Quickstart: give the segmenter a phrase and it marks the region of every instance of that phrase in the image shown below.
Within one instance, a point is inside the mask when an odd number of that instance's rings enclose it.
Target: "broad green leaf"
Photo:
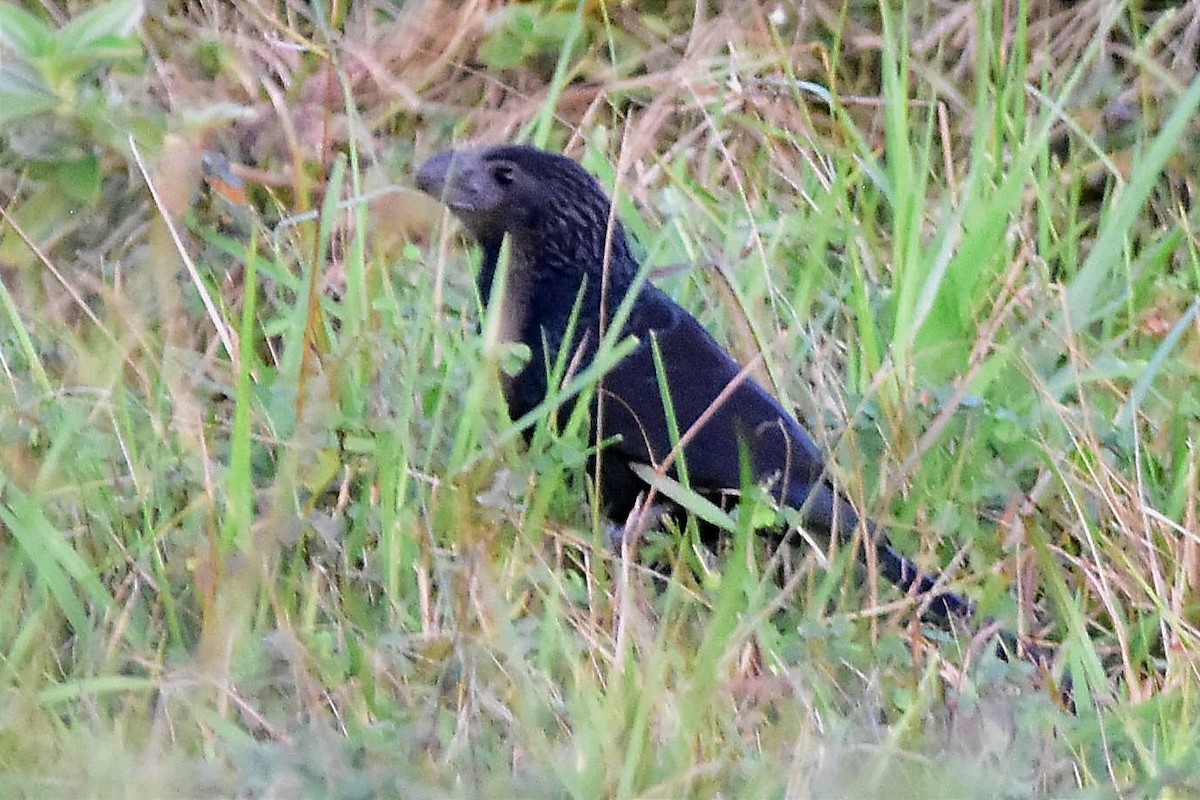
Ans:
[[[112,2],[99,6],[73,19],[59,31],[56,37],[63,53],[79,54],[97,47],[104,49],[110,46],[106,41],[115,38],[125,39],[131,35],[144,13],[144,7],[141,0],[112,0]]]
[[[54,110],[57,105],[57,100],[54,96],[35,92],[14,92],[6,91],[0,85],[0,129],[20,119],[50,112]]]
[[[36,59],[45,53],[50,45],[52,34],[50,29],[34,16],[12,4],[0,3],[0,50],[10,50],[15,56],[29,60]],[[0,51],[0,60],[5,60],[4,54]]]
[[[63,162],[57,165],[55,172],[55,179],[63,189],[67,195],[89,205],[99,198],[101,186],[101,171],[99,158],[93,154],[80,159]]]
[[[99,66],[115,63],[126,63],[135,61],[142,56],[141,43],[132,37],[105,36],[90,41],[86,46],[73,49],[63,48],[56,56],[54,64],[60,74],[78,74]]]
[[[512,35],[505,29],[488,39],[480,49],[479,56],[488,67],[493,70],[506,70],[517,66],[525,59],[527,52],[523,41]]]

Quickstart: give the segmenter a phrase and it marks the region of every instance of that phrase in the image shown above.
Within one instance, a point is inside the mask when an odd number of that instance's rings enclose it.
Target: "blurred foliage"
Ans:
[[[489,20],[489,32],[479,51],[479,57],[489,69],[498,71],[507,70],[529,62],[545,59],[557,59],[560,49],[569,38],[572,28],[576,23],[576,12],[567,10],[556,10],[532,3],[519,3],[497,9]]]
[[[0,136],[6,145],[0,152],[0,167],[38,187],[24,196],[12,214],[37,242],[58,219],[100,200],[103,180],[109,171],[122,169],[130,135],[144,144],[156,144],[166,117],[140,99],[140,92],[126,93],[116,76],[135,78],[143,73],[147,63],[136,28],[145,13],[141,0],[109,0],[56,28],[12,3],[0,3]],[[20,249],[4,248],[11,259]]]

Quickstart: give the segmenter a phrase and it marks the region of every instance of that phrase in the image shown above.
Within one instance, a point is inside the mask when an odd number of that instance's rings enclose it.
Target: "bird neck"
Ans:
[[[477,281],[477,286],[481,300],[485,305],[489,302],[498,265],[503,239],[502,234],[480,240],[483,253],[483,259]]]
[[[593,251],[585,252],[578,248],[573,248],[573,256],[543,236],[535,241],[522,237],[510,237],[509,270],[516,269],[522,271],[523,282],[531,279],[535,283],[553,283],[561,289],[559,296],[574,298],[585,282],[589,291],[599,291],[607,281],[607,298],[619,300],[633,283],[638,271],[638,264],[631,256],[623,232],[614,229],[611,246],[605,254],[603,242]],[[483,258],[476,285],[481,299],[486,305],[490,300],[502,250],[503,233],[480,238]]]

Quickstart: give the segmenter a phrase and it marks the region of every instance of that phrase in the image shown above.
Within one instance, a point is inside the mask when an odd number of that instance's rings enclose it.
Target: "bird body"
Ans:
[[[603,375],[591,412],[592,432],[607,441],[600,453],[598,496],[608,517],[623,521],[647,486],[633,465],[660,466],[671,454],[680,434],[692,430],[681,453],[689,487],[705,495],[727,494],[742,489],[743,459],[749,464],[753,479],[769,490],[779,504],[799,510],[806,527],[848,543],[861,524],[882,574],[899,587],[922,595],[930,615],[943,621],[973,614],[970,602],[942,587],[894,549],[878,526],[859,516],[829,478],[821,452],[806,430],[762,385],[752,379],[693,316],[653,284],[637,280],[639,268],[619,221],[612,217],[611,201],[593,177],[571,159],[523,145],[448,151],[431,158],[417,173],[417,187],[444,203],[481,245],[485,256],[477,285],[484,303],[491,299],[503,241],[508,236],[510,256],[505,285],[500,295],[502,336],[528,345],[532,358],[503,385],[509,413],[516,420],[541,404],[548,392],[548,377],[563,350],[578,370],[592,362],[603,334],[624,302],[629,309],[619,335],[637,337],[636,347]]]

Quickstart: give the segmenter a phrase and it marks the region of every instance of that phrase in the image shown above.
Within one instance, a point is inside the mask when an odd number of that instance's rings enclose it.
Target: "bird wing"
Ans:
[[[661,464],[675,445],[667,415],[673,411],[678,434],[683,437],[702,416],[706,418],[682,450],[688,481],[695,489],[711,491],[736,490],[742,487],[742,456],[747,456],[755,481],[768,486],[782,504],[805,510],[807,520],[831,531],[835,507],[841,517],[840,529],[851,530],[857,518],[826,480],[824,459],[810,436],[765,388],[747,374],[739,377],[740,367],[693,316],[655,287],[648,287],[637,297],[624,332],[638,337],[640,345],[605,376],[602,387],[602,437],[620,436],[613,455],[654,465]],[[658,347],[670,403],[664,403],[654,349]]]

